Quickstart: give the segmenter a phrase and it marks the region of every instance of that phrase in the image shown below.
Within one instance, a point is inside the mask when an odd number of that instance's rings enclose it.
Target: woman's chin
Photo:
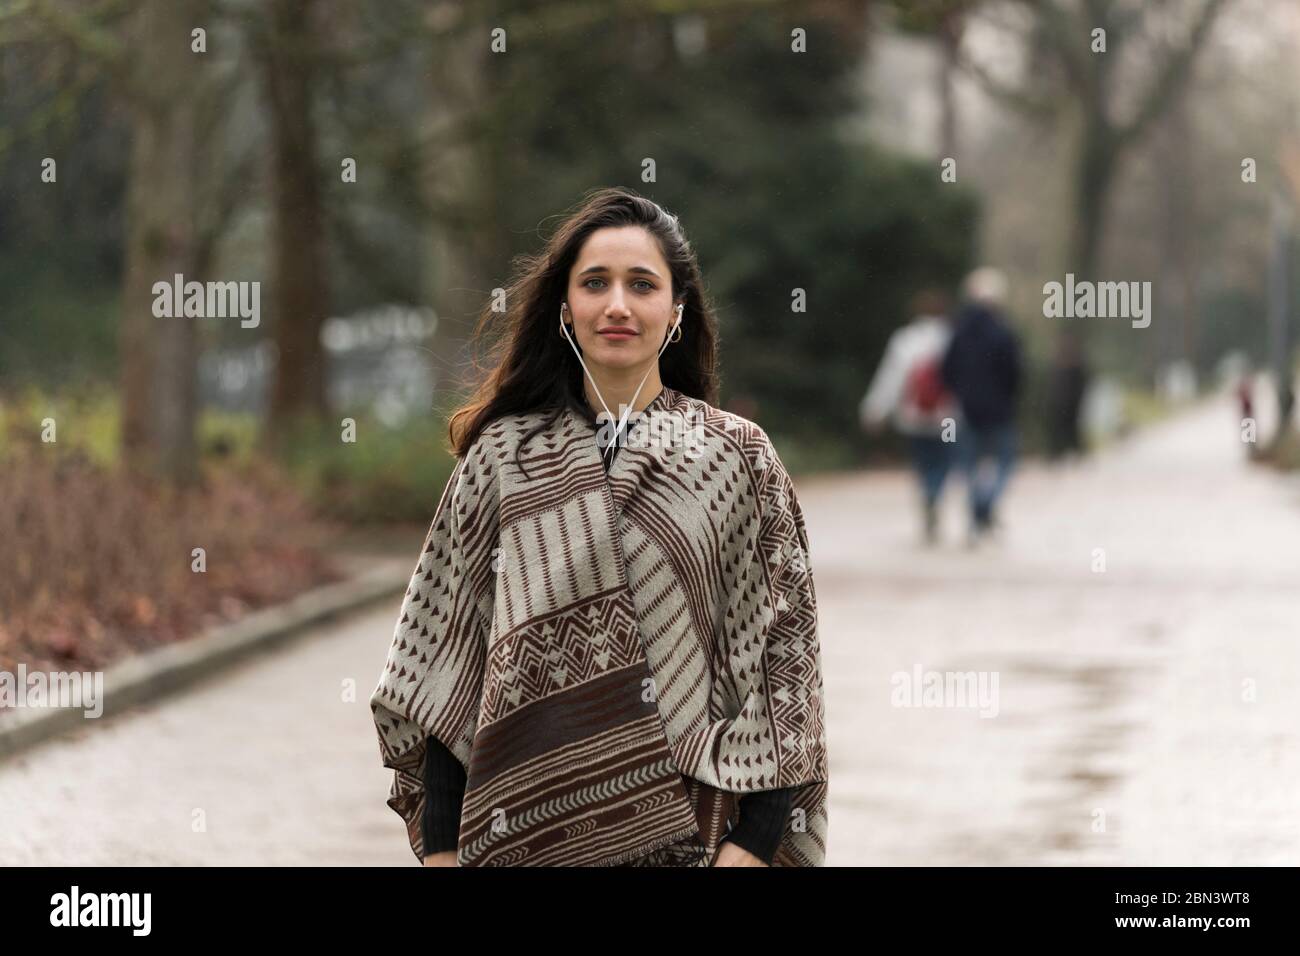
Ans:
[[[609,342],[602,342],[587,353],[591,361],[608,368],[620,370],[643,366],[648,356],[641,354],[641,350],[633,350],[626,345]]]

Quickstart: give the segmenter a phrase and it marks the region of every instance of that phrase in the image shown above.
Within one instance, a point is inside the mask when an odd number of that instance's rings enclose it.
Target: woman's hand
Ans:
[[[457,854],[456,851],[445,851],[431,854],[425,856],[423,865],[427,867],[431,866],[454,867],[458,866]]]
[[[724,840],[720,845],[712,866],[752,866],[765,867],[770,865],[733,842]]]

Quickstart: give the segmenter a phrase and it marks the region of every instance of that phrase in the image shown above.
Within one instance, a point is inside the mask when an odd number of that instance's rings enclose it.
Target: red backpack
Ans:
[[[942,352],[929,358],[918,361],[910,368],[905,382],[904,391],[906,400],[923,412],[933,412],[950,397],[941,375]]]

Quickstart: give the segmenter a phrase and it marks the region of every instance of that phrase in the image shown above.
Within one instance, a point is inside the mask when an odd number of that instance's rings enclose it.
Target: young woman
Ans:
[[[803,517],[788,475],[761,427],[717,408],[716,321],[707,303],[697,263],[676,217],[631,191],[605,188],[590,195],[561,225],[538,256],[524,258],[512,284],[490,374],[449,423],[455,462],[408,589],[380,682],[370,699],[384,764],[395,772],[388,805],[403,817],[412,851],[428,865],[816,866],[825,863],[828,777],[816,604]],[[485,310],[479,332],[495,317]]]

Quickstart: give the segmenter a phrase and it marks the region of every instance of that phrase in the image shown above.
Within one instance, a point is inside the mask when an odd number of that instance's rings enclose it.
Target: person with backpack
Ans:
[[[865,431],[880,432],[888,419],[908,441],[912,464],[920,484],[925,540],[930,544],[938,539],[938,502],[953,460],[952,433],[958,414],[958,405],[942,379],[941,365],[951,337],[947,297],[939,290],[926,289],[914,296],[912,307],[913,318],[892,333],[872,382],[859,407],[859,420]]]

